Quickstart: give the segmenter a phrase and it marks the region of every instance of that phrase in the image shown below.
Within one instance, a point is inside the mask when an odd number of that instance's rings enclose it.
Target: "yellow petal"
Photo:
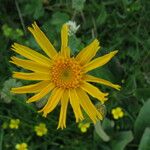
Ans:
[[[61,33],[61,54],[65,56],[65,57],[69,57],[70,55],[70,48],[68,46],[68,26],[69,25],[65,24],[62,26]]]
[[[88,95],[81,89],[77,89],[77,95],[79,96],[80,102],[80,103],[82,107],[94,123],[96,123],[97,120],[100,119],[102,120],[102,115],[100,114],[92,103],[91,100],[90,100]]]
[[[62,130],[65,126],[66,129],[66,116],[68,104],[69,98],[69,94],[68,90],[65,90],[63,96],[62,94],[61,103],[61,107],[59,121],[57,129],[60,128],[62,128]]]
[[[26,58],[27,58],[36,62],[44,65],[49,67],[50,63],[51,65],[51,60],[46,57],[43,55],[33,50],[28,47],[15,43],[14,44],[13,46],[12,44],[12,50],[21,55],[25,57]]]
[[[62,52],[62,55],[65,57],[70,57],[70,55],[71,51],[69,47],[65,47]]]
[[[114,117],[114,119],[118,119],[120,117],[116,114],[112,117]]]
[[[28,145],[26,143],[22,143],[22,147],[25,148],[27,148]]]
[[[104,65],[108,62],[109,62],[112,57],[114,57],[114,55],[119,51],[112,51],[114,52],[110,52],[110,53],[103,56],[97,58],[86,64],[84,67],[85,68],[84,71],[87,72],[96,68]]]
[[[45,108],[42,108],[39,112],[45,111],[44,112],[43,116],[46,117],[48,113],[52,112],[50,111],[54,111],[53,110],[59,102],[64,92],[64,89],[59,88],[55,88],[52,92],[52,93],[49,99],[48,100],[47,104],[43,107]]]
[[[42,89],[41,90],[41,91],[27,100],[27,103],[35,102],[35,101],[39,100],[49,93],[55,86],[53,83],[49,83],[47,86]]]
[[[106,80],[99,78],[89,75],[86,75],[85,78],[86,81],[91,82],[99,83],[104,85],[109,86],[118,90],[120,90],[121,86],[120,86],[116,84],[114,84]]]
[[[17,72],[13,72],[13,78],[16,78],[26,80],[50,80],[50,75],[49,74],[39,73],[29,73]]]
[[[112,109],[111,113],[114,115],[116,113],[116,109]]]
[[[20,87],[14,88],[11,89],[11,92],[15,93],[19,93],[17,94],[22,93],[36,93],[40,91],[41,91],[41,89],[47,86],[50,82],[51,81],[42,81],[40,82],[39,82],[35,84],[28,85]]]
[[[15,57],[11,57],[12,61],[9,61],[12,63],[16,65],[24,68],[29,70],[37,72],[41,72],[46,73],[44,72],[49,72],[50,69],[51,68],[44,65],[38,63],[30,60],[26,60]]]
[[[116,110],[117,112],[121,112],[122,110],[120,107],[116,107]]]
[[[20,144],[16,144],[15,148],[18,149],[20,149],[21,145]]]
[[[90,61],[96,54],[99,48],[100,48],[99,43],[99,42],[96,38],[94,41],[82,50],[81,51],[76,57],[77,62],[78,61],[83,65],[84,65]]]
[[[122,111],[118,114],[121,119],[124,115],[124,114]]]
[[[81,88],[95,98],[96,98],[102,102],[103,103],[108,99],[104,97],[107,96],[108,94],[109,93],[104,93],[102,92],[96,87],[89,83],[85,82],[81,85]]]
[[[33,25],[32,23],[32,28],[30,27],[28,27],[28,29],[33,35],[36,41],[39,45],[50,58],[53,58],[57,53],[55,49],[44,33],[42,32],[36,23],[35,21]]]
[[[75,89],[70,89],[69,92],[69,96],[71,105],[73,109],[75,115],[76,121],[77,123],[79,120],[83,120],[83,116],[81,110],[78,96]]]

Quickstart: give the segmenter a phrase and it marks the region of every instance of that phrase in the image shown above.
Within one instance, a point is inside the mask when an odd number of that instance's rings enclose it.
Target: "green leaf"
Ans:
[[[2,150],[3,141],[4,137],[4,131],[1,127],[0,132],[0,150]]]
[[[106,20],[108,15],[107,16],[107,12],[105,6],[102,4],[101,6],[99,15],[96,21],[96,22],[98,26],[104,24]]]
[[[143,107],[142,107],[139,113],[134,125],[134,129],[135,137],[138,139],[141,137],[145,129],[145,128],[150,126],[150,99],[146,102],[145,103]]]
[[[109,68],[104,66],[104,67],[97,68],[91,71],[90,73],[95,76],[98,77],[108,80],[112,82],[115,81],[115,78],[111,71],[110,72]]]
[[[116,133],[111,142],[111,147],[112,149],[110,150],[124,150],[125,148],[128,144],[129,143],[133,140],[133,135],[131,131],[121,131],[123,132]]]
[[[69,18],[68,14],[60,12],[57,12],[52,15],[52,20],[51,21],[52,25],[56,25],[60,27],[62,27],[60,26],[69,20]]]
[[[34,17],[33,15],[34,19],[37,19],[43,16],[44,14],[44,10],[43,5],[41,0],[37,0],[37,4],[34,12]]]
[[[32,0],[29,4],[27,1],[27,4],[23,3],[22,5],[25,5],[25,7],[23,11],[23,13],[26,15],[30,15],[28,16],[35,18],[33,19],[37,19],[43,16],[44,14],[44,10],[42,0]]]
[[[73,35],[69,37],[69,46],[71,49],[74,56],[76,52],[77,53],[78,53],[80,48],[81,48],[82,44],[79,38],[78,38],[74,35]]]
[[[72,7],[77,11],[82,11],[84,8],[84,4],[86,0],[72,0]]]
[[[11,88],[16,87],[18,87],[22,85],[22,83],[21,82],[17,82],[16,79],[9,79],[5,81],[2,89],[0,94],[1,96],[1,97],[5,103],[10,103],[11,102],[14,95],[14,94],[10,92]],[[19,97],[25,99],[26,98],[25,95],[19,95]]]
[[[134,92],[137,87],[136,79],[135,75],[130,75],[126,81],[125,80],[125,85],[124,89],[123,89],[125,94],[132,94]]]
[[[114,121],[107,118],[103,118],[105,119],[102,121],[102,126],[105,131],[110,134],[111,133],[113,132],[114,125],[115,125]]]
[[[142,6],[141,5],[140,0],[136,0],[131,6],[131,8],[130,6],[131,11],[139,11],[140,10]]]
[[[144,100],[149,98],[150,96],[150,88],[139,88],[135,90],[135,95],[140,99],[144,99]],[[143,95],[143,93],[144,93],[144,94]]]
[[[149,150],[150,146],[150,128],[146,128],[143,135],[139,145],[139,149],[137,150]]]

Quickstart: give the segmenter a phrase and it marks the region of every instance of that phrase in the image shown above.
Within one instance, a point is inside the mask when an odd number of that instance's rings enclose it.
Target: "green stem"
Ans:
[[[2,145],[4,132],[2,128],[0,134],[0,150],[2,150]]]
[[[103,141],[107,142],[111,139],[110,138],[107,134],[103,129],[101,125],[101,123],[99,120],[95,125],[95,130],[96,132]]]

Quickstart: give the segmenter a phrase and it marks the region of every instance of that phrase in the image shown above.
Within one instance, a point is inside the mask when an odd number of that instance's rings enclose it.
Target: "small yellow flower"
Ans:
[[[38,137],[39,136],[43,136],[43,135],[47,134],[48,129],[47,129],[45,124],[43,123],[38,124],[40,125],[35,126],[35,128],[34,129]]]
[[[16,144],[15,148],[18,150],[28,150],[27,146],[28,147],[29,146],[25,143],[19,143],[21,144]]]
[[[18,129],[19,128],[20,120],[18,119],[11,119],[10,122],[9,127],[12,129]]]
[[[122,109],[123,108],[117,107],[113,109],[112,109],[111,113],[112,113],[114,119],[118,119],[123,117],[124,115],[124,113]]]
[[[80,129],[82,133],[84,133],[88,131],[86,130],[90,127],[90,123],[79,123],[78,126]]]

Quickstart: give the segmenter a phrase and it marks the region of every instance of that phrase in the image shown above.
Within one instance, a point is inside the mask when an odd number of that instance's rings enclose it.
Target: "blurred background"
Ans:
[[[16,149],[21,150],[99,150],[150,150],[150,60],[150,0],[54,0],[0,0],[0,80],[0,150],[12,150]],[[10,49],[11,45],[15,42],[25,45],[40,51],[40,49],[27,29],[35,20],[37,23],[58,50],[60,49],[60,31],[62,24],[67,22],[71,23],[73,29],[69,41],[70,46],[75,54],[79,52],[84,47],[96,38],[100,41],[101,49],[96,56],[102,55],[114,50],[119,50],[119,53],[105,66],[97,69],[92,72],[95,76],[106,79],[122,86],[121,91],[117,91],[104,86],[96,85],[101,89],[110,93],[108,101],[103,105],[95,104],[98,109],[106,114],[104,119],[101,123],[99,122],[95,125],[90,122],[88,118],[83,122],[76,125],[74,115],[70,107],[67,114],[67,128],[63,130],[57,128],[59,113],[60,109],[58,106],[46,119],[36,112],[43,104],[47,100],[45,98],[35,104],[26,104],[25,102],[29,95],[15,95],[9,92],[11,88],[23,85],[29,83],[26,81],[16,80],[11,77],[12,71],[16,70],[20,71],[21,69],[16,67],[9,62],[11,56],[15,55]]]

